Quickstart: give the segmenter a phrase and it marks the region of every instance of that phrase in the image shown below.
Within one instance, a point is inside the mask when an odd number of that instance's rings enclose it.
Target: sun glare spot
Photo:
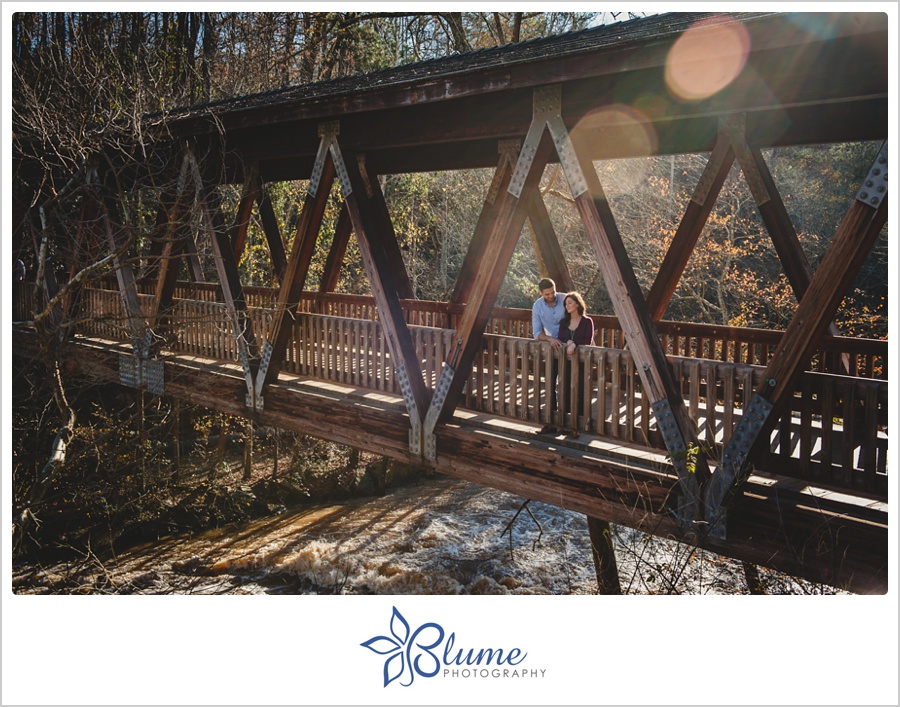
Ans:
[[[689,28],[675,43],[669,53],[666,64],[666,83],[671,93],[679,99],[689,101],[702,100],[720,91],[734,81],[744,68],[750,47],[750,38],[745,28],[736,21],[711,23],[700,22]]]
[[[572,131],[574,139],[588,146],[592,155],[599,155],[605,158],[648,156],[656,153],[658,145],[657,135],[649,119],[640,111],[630,106],[622,104],[612,104],[591,112],[579,121]]]

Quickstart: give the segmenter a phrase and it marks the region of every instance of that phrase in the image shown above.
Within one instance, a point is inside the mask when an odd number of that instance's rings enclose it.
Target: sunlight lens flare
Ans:
[[[734,81],[744,68],[750,48],[750,39],[746,29],[740,24],[731,20],[724,22],[699,22],[692,26],[676,41],[667,58],[665,73],[666,83],[670,91],[676,98],[687,101],[702,100],[720,91]]]
[[[622,104],[612,104],[588,113],[572,129],[573,138],[580,144],[584,144],[597,159],[605,159],[621,157],[649,156],[656,153],[658,146],[658,139],[650,119],[640,111],[630,106]]]

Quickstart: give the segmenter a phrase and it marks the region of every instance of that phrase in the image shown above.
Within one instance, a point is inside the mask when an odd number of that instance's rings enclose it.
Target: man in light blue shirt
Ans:
[[[554,351],[558,351],[562,344],[558,338],[560,324],[565,314],[565,293],[557,293],[555,283],[552,279],[544,278],[539,282],[538,286],[541,296],[534,304],[532,310],[532,326],[534,338],[539,341],[548,341]],[[554,357],[551,376],[552,380],[548,381],[550,392],[550,422],[542,427],[538,434],[557,434],[558,429],[554,422],[557,407],[556,382],[558,375],[558,360]]]
[[[560,324],[565,315],[565,309],[564,305],[566,293],[557,293],[555,282],[551,279],[545,278],[540,281],[538,286],[541,296],[534,304],[532,310],[532,325],[533,335],[536,340],[549,342],[554,350],[558,350],[561,343],[557,337]]]

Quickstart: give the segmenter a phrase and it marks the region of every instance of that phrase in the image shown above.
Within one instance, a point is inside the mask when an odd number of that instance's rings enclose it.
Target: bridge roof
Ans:
[[[364,153],[373,172],[395,172],[493,166],[497,161],[497,140],[523,137],[531,120],[533,88],[549,84],[562,84],[562,116],[571,128],[579,124],[593,136],[589,141],[595,159],[706,151],[713,146],[720,116],[746,112],[748,141],[760,147],[880,139],[887,136],[887,16],[882,13],[670,13],[348,77],[178,109],[150,117],[150,122],[177,137],[193,137],[215,149],[223,145],[229,178],[240,179],[246,163],[257,160],[266,179],[304,178],[310,173],[319,142],[318,125],[339,119],[341,146]],[[709,95],[678,90],[678,69],[685,79],[725,80],[729,67],[735,67],[733,80]]]

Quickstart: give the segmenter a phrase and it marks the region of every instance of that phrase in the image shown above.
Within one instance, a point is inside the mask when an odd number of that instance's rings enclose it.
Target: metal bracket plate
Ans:
[[[436,449],[436,438],[435,429],[455,373],[455,369],[445,362],[442,367],[442,371],[437,383],[434,393],[425,421],[424,437],[425,435],[425,457],[433,461],[437,458]]]
[[[710,536],[719,539],[726,539],[726,519],[727,509],[723,503],[734,484],[740,482],[744,466],[750,452],[769,416],[773,407],[772,403],[757,393],[750,401],[723,451],[721,465],[710,480],[709,492],[707,496],[706,513]]]
[[[505,172],[507,168],[514,170],[515,168],[517,159],[521,149],[521,140],[502,140],[498,142],[498,152],[501,156],[496,169],[485,201],[490,204],[494,204],[499,193],[501,183]]]
[[[664,398],[651,404],[657,423],[658,429],[662,435],[672,463],[680,480],[683,493],[677,497],[675,515],[680,528],[689,531],[695,531],[694,524],[699,514],[699,485],[688,467],[688,452],[685,442],[669,400]]]
[[[395,370],[396,378],[400,387],[409,415],[410,421],[409,443],[411,453],[418,455],[422,455],[422,429],[421,418],[412,390],[408,375],[404,364],[399,364]]]
[[[557,115],[548,120],[547,124],[556,147],[562,169],[568,181],[573,198],[577,198],[588,190],[585,177],[567,129],[561,117]]]
[[[887,195],[888,164],[887,141],[885,141],[862,186],[856,197],[857,200],[870,206],[877,208]]]
[[[349,175],[338,144],[336,139],[333,139],[329,147],[335,167],[338,179],[341,185],[343,197],[346,199],[352,192],[352,186],[350,182]]]
[[[139,389],[145,388],[154,395],[163,395],[165,391],[164,381],[165,377],[165,366],[163,361],[152,359],[144,359],[123,353],[119,353],[119,362],[120,384],[124,386]]]
[[[139,379],[139,369],[136,365],[136,358],[130,354],[119,353],[119,364],[120,384],[127,387],[137,388]]]
[[[164,361],[156,360],[143,360],[142,373],[143,383],[146,383],[147,390],[155,395],[163,395],[165,391],[164,382]]]
[[[521,195],[524,183],[531,169],[545,126],[545,120],[533,119],[519,154],[515,169],[511,177],[509,186],[507,190],[511,195],[518,199]]]

